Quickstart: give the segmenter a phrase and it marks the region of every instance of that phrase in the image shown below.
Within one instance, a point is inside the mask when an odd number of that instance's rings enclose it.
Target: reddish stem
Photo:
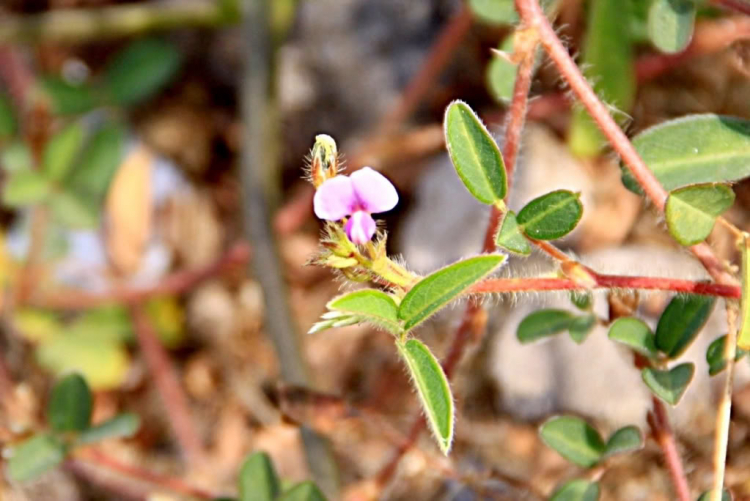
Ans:
[[[745,14],[750,16],[750,5],[747,1],[741,0],[712,0],[713,4]]]
[[[652,397],[653,412],[648,414],[647,419],[651,429],[652,436],[661,449],[679,501],[691,501],[691,496],[690,491],[677,447],[675,438],[669,422],[668,416],[663,402],[656,397]]]

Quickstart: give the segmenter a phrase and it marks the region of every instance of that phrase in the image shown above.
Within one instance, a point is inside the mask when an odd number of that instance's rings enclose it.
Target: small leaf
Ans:
[[[538,197],[524,206],[518,214],[517,219],[522,231],[531,238],[539,240],[552,240],[564,236],[573,230],[580,220],[583,213],[583,207],[579,199],[579,195],[566,190],[557,190]]]
[[[674,53],[682,51],[692,39],[697,7],[693,0],[654,0],[649,10],[648,17],[648,32],[650,40],[661,51],[667,53]]]
[[[127,106],[135,104],[151,96],[163,88],[175,75],[180,65],[180,54],[172,45],[155,39],[142,39],[134,42],[116,56],[114,60],[108,66],[105,73],[105,83],[109,94],[116,104]]]
[[[58,223],[65,227],[76,229],[91,229],[97,227],[99,223],[98,211],[83,200],[70,192],[64,191],[57,191],[49,198],[49,207],[52,215]]]
[[[736,181],[750,176],[750,122],[739,118],[709,114],[692,115],[669,121],[647,129],[635,136],[632,142],[638,153],[665,189],[670,191],[683,186],[704,183],[722,183]],[[631,191],[641,194],[641,189],[627,167],[623,166],[623,183]]]
[[[65,182],[65,186],[71,191],[99,206],[103,201],[109,186],[118,167],[122,164],[126,137],[125,129],[118,123],[110,122],[101,127],[91,138],[84,148],[81,161]]]
[[[82,126],[76,122],[64,128],[51,138],[44,149],[42,163],[42,171],[47,178],[54,181],[60,181],[70,172],[79,153],[84,140],[84,132]]]
[[[570,299],[573,304],[579,309],[583,311],[590,311],[592,307],[593,301],[593,294],[589,291],[571,291],[570,295]]]
[[[596,324],[596,316],[593,315],[577,316],[569,322],[568,328],[571,339],[578,344],[581,344],[592,330]]]
[[[517,220],[516,214],[512,211],[508,211],[505,215],[500,229],[496,237],[496,245],[501,248],[508,251],[523,255],[529,255],[531,252],[531,246],[523,234]]]
[[[643,447],[643,437],[638,427],[634,426],[626,426],[615,431],[606,442],[604,455],[609,456],[625,453],[637,450]]]
[[[520,342],[524,344],[536,341],[543,338],[565,331],[575,317],[570,311],[551,309],[535,311],[523,319],[519,325],[517,331],[517,337]]]
[[[454,101],[447,107],[444,123],[447,148],[451,159],[459,176],[470,193],[479,201],[486,204],[493,204],[503,200],[507,191],[507,182],[504,161],[497,145],[480,120],[468,105],[461,101]]]
[[[740,243],[741,251],[741,273],[742,281],[740,309],[740,327],[738,337],[738,347],[745,350],[750,350],[750,235],[744,232]]]
[[[46,179],[38,172],[29,170],[16,172],[12,174],[6,183],[3,190],[3,202],[6,206],[13,207],[17,207],[39,203],[45,200],[51,192],[51,186],[48,180]]]
[[[100,105],[101,103],[95,89],[85,84],[77,85],[73,85],[58,77],[42,77],[41,82],[42,88],[50,99],[54,113],[61,115],[66,115],[81,114],[90,111]]]
[[[709,375],[713,376],[724,370],[726,366],[725,349],[727,335],[723,335],[712,342],[707,349],[706,354],[706,360],[709,366]],[[737,361],[747,355],[748,351],[738,347],[736,350],[735,360]]]
[[[297,484],[287,491],[282,494],[278,499],[280,501],[326,501],[325,497],[316,485],[310,481],[306,481]]]
[[[239,483],[240,501],[272,501],[276,499],[280,492],[280,482],[270,458],[265,452],[255,452],[246,458],[240,470]]]
[[[580,479],[576,479],[567,482],[552,494],[549,501],[598,501],[600,489],[598,483]]]
[[[53,388],[48,407],[48,419],[51,426],[55,431],[82,431],[89,427],[92,413],[92,394],[85,379],[80,374],[70,374],[57,382]]]
[[[344,312],[362,317],[395,333],[401,332],[398,317],[398,307],[392,297],[381,291],[373,289],[364,289],[343,295],[333,299],[327,305],[329,310]]]
[[[439,363],[427,347],[421,342],[415,339],[411,339],[403,343],[398,341],[397,346],[407,365],[409,372],[417,390],[430,427],[441,451],[447,455],[452,443],[454,423],[454,406],[451,391],[446,377]]]
[[[625,317],[617,319],[611,326],[607,336],[612,340],[625,345],[641,354],[654,359],[658,353],[655,342],[655,337],[648,325],[636,318],[630,317]]]
[[[51,339],[63,330],[63,326],[54,313],[46,310],[27,308],[14,310],[12,321],[14,329],[26,339],[33,342],[43,342]]]
[[[29,147],[24,142],[17,140],[5,145],[0,154],[0,161],[2,169],[6,172],[10,174],[22,171],[32,171],[34,163]]]
[[[84,313],[77,317],[75,321],[67,327],[67,333],[79,336],[88,336],[95,337],[100,340],[107,340],[115,342],[127,342],[133,339],[133,331],[131,318],[125,307],[117,305],[112,305],[89,309]]]
[[[484,22],[492,24],[515,24],[518,20],[518,16],[515,9],[513,0],[469,0],[468,5],[474,15],[479,19]]]
[[[712,501],[712,496],[711,498],[712,491],[706,491],[700,495],[697,501]],[[730,491],[726,489],[722,491],[721,501],[733,501],[732,495]]]
[[[601,458],[605,450],[605,444],[597,431],[581,419],[569,416],[552,417],[540,427],[540,435],[544,443],[556,451],[568,460],[580,466],[587,468],[594,466]]]
[[[687,295],[677,295],[670,302],[660,317],[656,330],[655,343],[657,348],[671,358],[676,358],[686,350],[704,325],[708,318],[715,302],[713,297],[691,294]]]
[[[506,104],[511,101],[515,84],[517,72],[517,65],[495,54],[487,66],[486,75],[486,82],[492,96],[499,102]],[[514,35],[509,35],[500,45],[499,50],[509,54],[513,52],[514,48]]]
[[[56,438],[48,434],[40,434],[12,447],[12,455],[8,461],[8,474],[12,480],[20,482],[31,480],[45,472],[61,464],[65,458],[66,452],[65,446]]]
[[[669,232],[681,245],[690,246],[701,242],[707,238],[711,232],[718,217],[731,207],[735,198],[733,190],[727,185],[710,183],[710,184],[693,185],[671,191],[667,199],[665,213]]]
[[[108,420],[84,430],[78,436],[76,440],[76,445],[84,445],[102,441],[107,439],[124,438],[129,438],[135,435],[139,430],[141,423],[140,417],[132,413],[126,413],[115,416]]]
[[[17,125],[12,105],[8,97],[4,93],[0,93],[0,139],[6,139],[15,134]]]
[[[506,261],[507,257],[503,255],[482,255],[455,263],[433,273],[419,281],[406,295],[399,306],[398,317],[405,322],[404,330],[411,330],[476,283],[494,271]]]
[[[659,398],[673,406],[678,403],[688,386],[694,375],[694,365],[691,363],[684,363],[674,367],[670,370],[659,370],[649,367],[642,369],[642,379],[655,395]]]

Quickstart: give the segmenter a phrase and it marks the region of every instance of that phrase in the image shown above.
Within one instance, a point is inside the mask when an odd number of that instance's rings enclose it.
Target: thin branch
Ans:
[[[177,374],[165,349],[157,337],[156,333],[149,319],[141,306],[131,305],[130,311],[139,345],[155,384],[161,396],[163,405],[169,419],[169,423],[180,447],[183,455],[188,462],[194,464],[200,462],[204,455],[203,445],[192,419],[187,398],[182,388]]]
[[[678,501],[691,501],[690,491],[677,447],[674,435],[669,422],[667,413],[663,402],[653,395],[652,399],[653,411],[648,414],[647,420],[651,429],[652,436],[662,450],[664,458],[674,486],[676,491]]]
[[[750,15],[750,3],[744,0],[710,0],[715,5],[739,12],[743,14]]]

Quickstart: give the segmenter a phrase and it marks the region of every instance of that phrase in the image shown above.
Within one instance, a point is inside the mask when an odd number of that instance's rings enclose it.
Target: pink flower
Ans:
[[[345,227],[348,238],[356,244],[364,244],[370,241],[376,230],[376,224],[370,214],[385,212],[395,207],[398,201],[398,195],[395,188],[388,179],[378,172],[368,167],[364,167],[348,176],[340,175],[327,179],[317,190],[314,197],[314,212],[318,218],[331,221],[337,221],[351,215]]]

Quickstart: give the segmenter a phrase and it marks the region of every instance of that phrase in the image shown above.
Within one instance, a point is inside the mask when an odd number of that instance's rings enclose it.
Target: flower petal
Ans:
[[[347,222],[345,229],[348,237],[353,242],[360,245],[368,243],[370,241],[376,230],[376,223],[370,215],[369,213],[362,211],[355,211]]]
[[[331,221],[336,221],[342,219],[353,212],[357,203],[357,198],[351,180],[347,176],[339,175],[325,181],[317,190],[314,196],[314,212],[318,218]]]
[[[351,174],[351,180],[361,208],[371,213],[376,213],[385,212],[395,207],[398,201],[398,195],[395,188],[388,179],[378,172],[369,167],[365,167]]]

